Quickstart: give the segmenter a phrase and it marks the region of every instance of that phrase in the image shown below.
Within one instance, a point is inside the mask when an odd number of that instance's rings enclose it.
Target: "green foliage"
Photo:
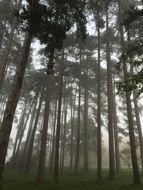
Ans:
[[[124,57],[125,61],[130,64],[133,69],[133,73],[129,73],[128,81],[121,82],[118,84],[118,88],[123,94],[126,90],[126,92],[130,92],[136,89],[139,96],[143,91],[143,71],[142,67],[143,59],[143,8],[139,9],[137,6],[130,4],[130,5],[126,11],[125,9],[125,15],[123,24],[125,26],[128,37],[128,42],[126,45],[126,53]]]
[[[28,4],[24,6],[22,11],[21,12],[17,14],[24,30],[28,30],[29,33],[34,37],[38,38],[41,42],[42,44],[46,44],[45,52],[49,58],[50,59],[48,67],[48,70],[51,71],[53,70],[53,64],[54,54],[55,50],[61,50],[63,46],[63,43],[65,39],[67,34],[74,25],[75,23],[77,27],[77,34],[80,38],[85,39],[86,35],[86,28],[85,5],[85,1],[81,0],[79,0],[75,2],[75,0],[64,1],[64,0],[57,1],[57,0],[52,1],[48,0],[43,3],[42,2],[38,0],[33,2],[34,1],[27,0]]]

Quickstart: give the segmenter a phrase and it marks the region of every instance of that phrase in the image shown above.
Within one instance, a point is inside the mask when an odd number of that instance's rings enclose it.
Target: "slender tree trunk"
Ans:
[[[114,89],[113,98],[113,116],[114,130],[115,145],[115,157],[116,167],[116,171],[118,174],[121,170],[120,156],[119,145],[119,138],[118,136],[119,132],[117,122],[118,118],[117,117],[116,104],[115,91]]]
[[[3,121],[1,126],[0,135],[0,175],[0,187],[2,184],[4,170],[4,167],[7,151],[8,144],[12,126],[13,119],[17,104],[20,92],[22,85],[23,80],[29,55],[30,51],[31,41],[32,41],[32,37],[28,32],[25,37],[23,48],[22,56],[21,58],[21,62],[18,64],[12,87],[8,100],[4,116]]]
[[[80,78],[81,72],[81,67],[79,70],[79,89],[78,94],[79,92],[78,97],[78,115],[77,128],[77,132],[76,143],[75,158],[75,173],[76,175],[79,169],[79,165],[80,153],[80,121],[81,107],[81,78],[80,80],[81,76]],[[80,65],[81,63],[81,53],[82,53],[80,49]]]
[[[46,98],[45,102],[44,119],[43,127],[42,131],[41,142],[40,154],[38,166],[37,176],[36,180],[39,182],[42,182],[44,180],[45,170],[45,165],[46,153],[46,149],[48,128],[49,115],[50,109],[50,103],[52,87],[53,83],[52,84],[53,80],[53,74],[48,74],[47,72],[46,82],[47,80],[46,85]],[[53,60],[52,58],[51,62]]]
[[[138,162],[137,161],[137,157],[136,146],[134,130],[133,119],[131,103],[130,93],[128,92],[126,92],[126,96],[127,110],[128,121],[129,131],[130,144],[131,152],[131,156],[133,172],[133,180],[134,184],[140,184],[141,182],[140,178]],[[122,1],[120,0],[118,0],[119,12],[120,29],[121,45],[122,57],[123,69],[124,75],[125,85],[128,86],[127,82],[128,80],[128,75],[127,66],[125,58],[125,49],[124,32],[123,27],[122,22],[123,24],[122,9]]]
[[[112,179],[114,178],[115,174],[115,167],[114,150],[114,136],[113,119],[113,91],[112,74],[112,65],[111,61],[110,48],[111,50],[109,39],[107,38],[106,46],[107,60],[107,87],[108,103],[108,126],[109,142],[109,178]],[[106,14],[106,30],[108,36],[109,28],[109,20],[108,9],[107,7]]]
[[[99,8],[97,14],[98,24],[98,28],[97,26],[98,34],[98,59],[97,76],[97,175],[96,179],[97,177],[97,182],[100,183],[102,182],[102,139],[101,122],[101,78],[100,76],[101,70],[100,66],[101,68],[101,34],[99,24],[100,20],[99,19],[100,17],[99,12]]]
[[[65,154],[65,150],[66,136],[66,132],[67,118],[67,103],[65,102],[64,116],[64,123],[63,136],[63,140],[62,153],[61,166],[61,170],[62,172],[64,168]]]
[[[143,140],[142,129],[140,119],[140,117],[138,103],[137,97],[136,90],[133,90],[133,99],[134,107],[136,122],[138,132],[139,140],[140,153],[141,159],[142,172],[143,174]],[[130,68],[130,72],[132,76],[133,74],[133,67],[131,64]],[[130,32],[128,28],[128,41],[130,44]],[[130,57],[130,61],[132,61],[131,59]]]
[[[53,136],[52,134],[53,138],[52,146],[51,155],[51,159],[50,164],[51,162],[50,166],[50,170],[53,171],[53,166],[54,168],[53,163],[54,165],[54,160],[55,146],[55,137],[56,125],[57,111],[57,99],[56,97],[55,108],[54,118],[53,131]]]
[[[74,159],[73,161],[74,155],[74,138],[73,140],[74,136],[74,120],[75,112],[75,108],[76,94],[75,95],[75,99],[73,102],[72,98],[73,98],[71,95],[71,133],[70,148],[70,169],[73,169],[73,163]]]
[[[58,104],[57,121],[56,138],[55,147],[55,151],[54,168],[54,175],[53,180],[54,186],[54,190],[58,189],[59,173],[59,146],[60,138],[61,122],[61,110],[62,104],[63,88],[63,83],[64,67],[64,48],[62,51],[62,57],[60,65],[60,70],[59,87],[58,100]]]
[[[84,171],[87,172],[89,171],[88,155],[88,138],[87,134],[88,132],[87,128],[88,122],[88,82],[87,77],[88,79],[87,75],[85,81],[85,85],[84,100],[84,137],[83,141],[84,143],[84,147],[83,145],[84,149],[83,148],[84,152]]]
[[[61,167],[62,163],[62,158],[63,144],[63,140],[64,126],[64,106],[62,106],[61,110],[62,108],[61,115],[61,125],[60,136],[60,140],[59,153],[59,167]]]

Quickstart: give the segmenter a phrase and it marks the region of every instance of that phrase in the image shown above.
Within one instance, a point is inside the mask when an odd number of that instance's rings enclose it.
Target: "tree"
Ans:
[[[128,92],[126,92],[126,96],[127,110],[128,117],[129,133],[130,141],[131,155],[133,171],[133,176],[134,184],[138,184],[140,183],[139,166],[138,168],[137,157],[136,148],[135,137],[133,123],[133,119],[131,105],[130,93]],[[121,43],[122,59],[123,67],[124,77],[125,81],[128,81],[128,76],[127,67],[125,59],[125,49],[124,32],[123,27],[122,22],[123,24],[122,9],[122,1],[120,0],[118,2],[119,8],[119,12],[120,30]],[[125,82],[126,88],[129,88],[126,86],[128,86],[127,82]]]
[[[81,10],[77,9],[77,2],[75,7],[73,3],[74,1],[68,3],[67,9],[63,9],[64,2],[59,4],[59,2],[55,0],[56,1],[50,2],[48,0],[48,10],[46,6],[38,2],[40,0],[32,1],[27,0],[28,4],[25,8],[24,6],[22,13],[19,15],[19,13],[15,13],[18,15],[20,20],[24,20],[23,25],[24,29],[27,31],[26,33],[21,60],[20,64],[18,65],[12,88],[9,97],[0,133],[0,152],[1,156],[0,161],[0,185],[2,184],[2,180],[3,176],[4,166],[8,143],[11,130],[12,126],[12,123],[19,96],[26,68],[32,40],[33,37],[38,37],[42,43],[48,44],[46,49],[48,54],[53,54],[55,49],[61,49],[63,41],[66,37],[66,32],[70,30],[74,23],[76,22],[78,27],[78,31],[81,32],[85,37],[85,23],[86,21],[83,10],[84,12],[85,3],[80,0],[78,1],[78,5],[82,6]],[[51,71],[53,67],[53,63],[48,65],[49,70]],[[53,10],[55,14],[51,14]],[[35,21],[35,14],[37,19]],[[55,9],[52,9],[54,5]],[[53,16],[51,19],[51,15]]]
[[[22,56],[20,64],[18,65],[16,74],[14,79],[12,88],[8,99],[7,106],[5,110],[5,112],[3,120],[1,127],[0,136],[0,156],[1,154],[0,161],[0,187],[2,184],[3,174],[4,170],[4,166],[7,150],[10,134],[12,126],[12,123],[19,96],[25,71],[29,53],[30,52],[30,48],[32,37],[31,39],[31,34],[27,33],[25,37],[25,41],[24,42]]]
[[[64,64],[64,49],[62,49],[62,56],[60,66],[60,70],[59,85],[58,99],[58,103],[57,118],[57,123],[56,134],[55,149],[54,167],[54,189],[57,189],[58,187],[58,183],[59,167],[59,145],[60,137],[61,121],[61,109],[62,103],[63,87],[63,80]]]
[[[81,125],[80,127],[81,113],[81,65],[82,55],[82,51],[80,48],[79,52],[80,50],[79,61],[79,77],[78,92],[78,114],[77,129],[76,143],[75,158],[75,173],[76,175],[79,169],[80,149],[80,139],[81,141],[80,131]]]
[[[112,179],[114,178],[115,172],[115,165],[114,148],[114,141],[113,122],[113,90],[112,73],[112,67],[110,53],[111,49],[110,45],[109,38],[107,38],[106,46],[107,60],[107,84],[108,108],[108,121],[109,139],[109,178]],[[109,34],[109,20],[108,9],[108,5],[107,3],[106,10],[106,30],[108,36]]]

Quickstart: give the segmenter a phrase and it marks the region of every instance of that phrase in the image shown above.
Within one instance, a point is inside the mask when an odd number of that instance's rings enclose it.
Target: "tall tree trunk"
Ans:
[[[50,102],[52,90],[53,80],[53,74],[48,74],[47,72],[46,83],[46,94],[45,92],[46,98],[45,102],[44,119],[43,127],[42,131],[41,142],[40,154],[38,166],[37,177],[36,179],[38,182],[42,182],[44,179],[45,171],[45,167],[46,151],[47,137],[48,129],[48,125],[50,109]],[[50,60],[50,61],[54,61],[52,60],[54,59]]]
[[[114,136],[113,119],[113,91],[112,74],[112,65],[111,61],[110,48],[111,50],[109,39],[107,38],[106,44],[107,62],[107,86],[108,104],[108,125],[109,143],[109,178],[112,179],[114,178],[115,174],[115,167],[114,150]],[[109,30],[109,21],[108,8],[107,6],[106,13],[106,30],[108,36]]]
[[[138,162],[137,161],[137,157],[136,146],[134,130],[133,119],[131,103],[130,93],[128,92],[126,92],[126,96],[127,110],[128,121],[129,131],[130,144],[131,152],[131,156],[133,172],[133,180],[134,184],[140,184],[141,182],[140,178]],[[120,29],[121,45],[122,56],[123,70],[124,74],[125,86],[128,86],[127,82],[128,80],[128,75],[127,66],[125,58],[125,49],[124,32],[123,26],[122,7],[122,0],[118,0],[119,12]]]
[[[84,171],[87,172],[88,172],[89,168],[88,157],[88,138],[87,134],[88,132],[87,128],[88,122],[88,81],[87,77],[88,78],[86,74],[85,73],[86,77],[85,75],[86,79],[85,80],[85,85],[84,100],[84,137],[83,135],[84,139],[83,137],[84,147],[83,145],[84,149],[83,147],[84,153]],[[88,73],[86,70],[87,74],[88,74]]]
[[[4,169],[4,167],[7,151],[8,144],[12,126],[13,119],[17,104],[20,92],[22,85],[23,80],[25,71],[27,64],[28,58],[29,56],[31,43],[32,39],[32,34],[31,36],[28,32],[25,37],[22,54],[21,60],[17,67],[16,74],[14,78],[13,84],[9,96],[3,120],[1,127],[0,134],[0,174],[0,187],[2,184]]]
[[[13,19],[11,29],[9,36],[8,40],[7,38],[6,46],[3,53],[2,57],[2,61],[0,65],[0,93],[1,91],[1,90],[3,82],[5,76],[5,72],[7,65],[9,61],[9,57],[12,45],[14,33],[17,25],[17,19],[18,21],[17,17],[14,16]],[[19,0],[19,2],[20,3],[16,4],[16,7],[19,11],[22,1],[23,0]]]
[[[64,126],[64,106],[63,106],[62,105],[61,118],[61,124],[60,137],[60,141],[59,154],[59,167],[61,167],[62,163],[62,158],[63,144],[63,140]],[[64,105],[64,102],[63,104]]]
[[[100,24],[100,20],[99,9],[98,10],[97,15],[98,27],[97,25],[98,39],[98,58],[97,75],[97,176],[96,178],[98,183],[101,183],[102,181],[102,139],[101,122],[101,76],[100,78],[101,71],[101,67],[100,69],[101,65],[101,34],[99,24]]]
[[[73,140],[74,136],[74,123],[75,111],[75,107],[76,95],[75,93],[75,98],[73,102],[72,98],[73,100],[73,96],[71,96],[71,133],[70,148],[70,169],[73,169],[73,163],[74,159],[73,161],[74,155],[74,138]]]
[[[79,169],[79,165],[80,153],[80,123],[81,107],[81,69],[80,67],[79,69],[79,83],[78,98],[78,115],[77,128],[77,132],[76,143],[75,158],[75,173],[76,175]],[[81,49],[80,51],[80,66],[81,68],[81,55],[82,57],[81,53],[82,55]]]
[[[142,174],[143,172],[143,141],[142,128],[140,120],[140,116],[139,111],[138,103],[136,90],[133,90],[133,99],[134,107],[136,122],[139,139],[140,154],[141,158]],[[133,65],[131,64],[130,68],[130,72],[132,76],[134,74],[133,71],[134,73],[133,69]],[[128,41],[130,44],[130,32],[128,28]],[[131,56],[130,58],[130,62],[132,62]]]
[[[54,117],[53,131],[53,136],[52,134],[53,138],[52,144],[51,157],[50,166],[50,170],[53,171],[54,158],[55,148],[55,137],[56,125],[57,111],[57,96],[56,98],[55,106]]]
[[[116,103],[115,91],[114,89],[113,98],[113,117],[114,131],[115,145],[115,157],[116,167],[116,171],[118,174],[121,170],[120,156],[119,145],[119,138],[118,136],[119,132],[117,122],[118,118],[117,118]]]
[[[54,190],[56,190],[58,187],[58,183],[59,177],[58,179],[59,173],[59,146],[60,138],[61,122],[61,110],[62,104],[63,88],[63,83],[64,67],[64,48],[62,51],[62,56],[60,66],[60,71],[59,84],[58,101],[57,119],[57,125],[56,134],[55,151],[54,168],[54,178],[53,176]]]
[[[67,118],[67,104],[65,100],[64,105],[65,103],[64,108],[65,106],[64,113],[64,124],[63,128],[64,126],[63,131],[63,141],[62,152],[62,156],[61,159],[62,157],[61,162],[61,170],[62,172],[64,168],[65,154],[65,150],[66,136],[66,132]]]

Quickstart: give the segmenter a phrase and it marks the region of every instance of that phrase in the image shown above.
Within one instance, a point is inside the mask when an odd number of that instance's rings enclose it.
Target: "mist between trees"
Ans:
[[[106,178],[112,180],[117,179],[126,170],[129,175],[132,174],[131,182],[135,184],[141,184],[141,174],[143,171],[143,159],[142,112],[143,72],[142,68],[143,56],[143,18],[142,1],[132,0],[89,0],[69,0],[65,1],[61,0],[23,0],[7,1],[1,0],[0,3],[0,190],[6,187],[2,185],[7,178],[4,174],[7,176],[9,171],[16,173],[28,175],[34,174],[36,181],[42,184],[47,178],[46,172],[48,171],[52,177],[52,186],[55,190],[60,188],[60,182],[59,177],[67,170],[78,177],[82,173],[89,173],[95,169],[95,183],[103,183],[105,179],[104,175],[106,172]]]

